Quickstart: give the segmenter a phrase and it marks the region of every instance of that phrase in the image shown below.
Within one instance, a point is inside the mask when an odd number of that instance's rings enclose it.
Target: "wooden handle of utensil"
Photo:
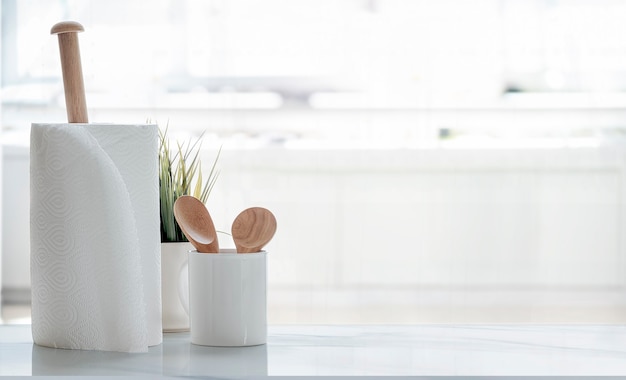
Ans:
[[[77,33],[84,31],[83,26],[77,22],[69,21],[56,23],[51,30],[51,34],[57,34],[58,36],[62,69],[68,120],[69,123],[87,123],[88,119],[82,70],[79,45]]]

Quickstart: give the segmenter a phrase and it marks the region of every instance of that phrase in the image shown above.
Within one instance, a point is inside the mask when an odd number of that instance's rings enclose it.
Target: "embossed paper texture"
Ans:
[[[145,352],[149,346],[161,343],[160,255],[158,165],[158,128],[153,125],[52,124],[33,124],[31,128],[31,271],[32,293],[32,330],[34,342],[38,345],[61,348],[132,352]]]

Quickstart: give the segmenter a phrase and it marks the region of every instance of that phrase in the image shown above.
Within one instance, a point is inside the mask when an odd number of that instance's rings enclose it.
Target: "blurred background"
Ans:
[[[626,119],[626,3],[619,0],[298,0],[153,0],[0,0],[1,26],[1,250],[2,316],[7,323],[28,322],[30,296],[28,226],[29,209],[28,158],[30,123],[66,121],[57,39],[48,32],[60,20],[77,20],[86,28],[80,39],[90,122],[142,123],[149,119],[169,128],[169,137],[181,142],[203,135],[204,160],[208,169],[220,146],[223,150],[218,165],[222,173],[207,204],[219,229],[226,230],[241,209],[255,205],[270,208],[278,216],[278,232],[270,246],[268,322],[276,324],[321,323],[623,323],[626,319],[626,242],[625,237]]]

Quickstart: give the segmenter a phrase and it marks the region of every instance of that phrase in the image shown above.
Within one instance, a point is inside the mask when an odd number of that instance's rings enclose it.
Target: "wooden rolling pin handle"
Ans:
[[[67,114],[69,123],[87,123],[88,119],[80,53],[77,33],[84,31],[83,26],[77,22],[67,21],[55,24],[51,30],[51,34],[57,34],[58,36],[63,77]]]

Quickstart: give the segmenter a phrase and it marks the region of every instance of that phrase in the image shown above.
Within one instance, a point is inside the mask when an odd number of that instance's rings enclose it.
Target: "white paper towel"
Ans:
[[[39,345],[59,348],[133,352],[145,352],[148,347],[162,343],[160,268],[160,242],[158,166],[158,130],[156,125],[54,124],[33,124],[31,128],[31,271],[32,293],[32,330],[34,342]]]

